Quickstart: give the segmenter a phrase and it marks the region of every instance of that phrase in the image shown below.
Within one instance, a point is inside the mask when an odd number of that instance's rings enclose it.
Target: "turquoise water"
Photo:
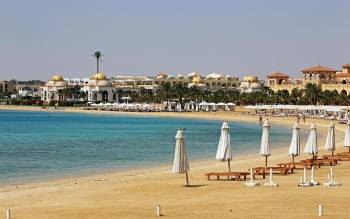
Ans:
[[[12,111],[0,110],[0,183],[9,183],[61,176],[67,176],[82,173],[88,174],[96,171],[111,170],[117,170],[161,163],[166,164],[172,164],[175,141],[174,137],[178,127],[186,128],[186,143],[189,160],[208,158],[214,160],[220,133],[221,121],[192,119],[183,119],[167,117],[159,117],[132,115],[102,115],[78,113],[19,111]],[[261,128],[257,123],[230,122],[232,145],[234,154],[255,150],[259,151]],[[271,141],[273,147],[279,146],[281,142],[290,141],[291,130],[281,126],[271,126]]]

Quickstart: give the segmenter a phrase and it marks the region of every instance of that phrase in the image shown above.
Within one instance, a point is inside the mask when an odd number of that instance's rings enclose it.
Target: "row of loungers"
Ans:
[[[350,161],[350,152],[343,152],[335,155],[325,155],[320,158],[314,157],[316,158],[310,159],[301,160],[298,162],[292,162],[280,163],[276,166],[270,167],[257,167],[253,168],[253,179],[256,179],[256,176],[259,175],[264,179],[269,172],[271,168],[273,174],[287,175],[293,173],[295,169],[303,169],[305,168],[310,169],[313,167],[332,166],[337,165],[339,161]],[[205,175],[209,181],[212,180],[231,180],[238,181],[247,180],[250,176],[250,172],[213,172],[207,173]]]

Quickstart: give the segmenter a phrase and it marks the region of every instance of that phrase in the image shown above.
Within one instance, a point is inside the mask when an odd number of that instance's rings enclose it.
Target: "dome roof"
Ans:
[[[196,72],[193,72],[187,75],[189,77],[200,76],[200,74]]]
[[[54,81],[63,81],[63,79],[64,81],[63,76],[59,75],[54,75],[51,80]]]
[[[101,72],[97,73],[96,74],[91,76],[90,79],[91,80],[107,80],[107,78],[105,74]]]
[[[207,76],[206,78],[220,79],[224,77],[223,75],[215,72],[213,73],[212,73],[208,75]]]
[[[257,77],[255,76],[244,76],[244,81],[252,82],[256,82],[257,81]]]

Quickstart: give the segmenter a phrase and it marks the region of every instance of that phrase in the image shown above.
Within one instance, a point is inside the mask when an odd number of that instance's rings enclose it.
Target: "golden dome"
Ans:
[[[202,82],[202,80],[200,76],[201,75],[195,75],[194,77],[193,75],[192,82],[194,83],[198,83]]]
[[[91,79],[89,80],[107,80],[107,78],[105,74],[101,72],[100,72],[98,73],[97,73],[89,78]]]
[[[249,82],[257,82],[257,77],[255,76],[245,76],[244,79],[244,81]]]
[[[64,80],[62,76],[60,75],[55,75],[52,77],[52,81],[63,81]]]

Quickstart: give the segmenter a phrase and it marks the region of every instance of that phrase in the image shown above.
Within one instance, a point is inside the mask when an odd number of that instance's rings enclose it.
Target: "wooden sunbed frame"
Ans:
[[[248,177],[246,176],[251,174],[248,172],[226,172],[218,173],[213,172],[211,173],[206,173],[205,175],[207,176],[208,180],[209,181],[214,180],[210,177],[216,177],[216,180],[225,180],[221,178],[220,177],[220,176],[224,176],[226,179],[227,180],[241,181],[243,176],[243,178],[244,182],[247,178]],[[255,178],[254,174],[253,173],[253,178]]]
[[[270,168],[272,169],[272,173],[275,174],[287,175],[289,171],[291,171],[292,170],[288,167],[283,167],[279,166],[281,167],[257,167],[253,168],[253,173],[256,175],[262,175],[264,179],[267,174],[269,174]]]

